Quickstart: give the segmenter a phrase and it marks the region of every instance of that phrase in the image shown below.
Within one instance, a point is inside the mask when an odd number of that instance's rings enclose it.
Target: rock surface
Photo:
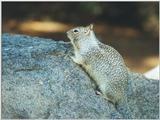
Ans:
[[[99,119],[106,118],[124,118],[125,115],[120,112],[122,111],[117,111],[113,105],[100,96],[96,95],[91,83],[90,79],[84,71],[70,59],[69,54],[72,54],[72,48],[70,44],[65,42],[60,41],[58,42],[51,39],[46,39],[35,37],[31,37],[22,35],[18,35],[2,34],[2,83],[2,118],[15,118],[13,119],[20,118],[41,118],[45,119],[58,118],[88,118],[92,119],[95,118]],[[130,75],[130,79],[128,84],[129,88],[126,92],[128,97],[128,105],[131,110],[133,118],[149,118],[151,119],[155,118],[159,118],[159,81],[155,80],[149,80],[139,74],[131,73]]]

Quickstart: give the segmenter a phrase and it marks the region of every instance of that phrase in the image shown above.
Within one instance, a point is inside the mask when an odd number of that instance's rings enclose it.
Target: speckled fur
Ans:
[[[67,33],[68,38],[70,39],[74,49],[75,56],[71,57],[75,63],[82,65],[82,66],[85,70],[92,78],[95,81],[101,92],[105,97],[108,100],[114,103],[114,104],[122,100],[123,101],[124,96],[124,92],[127,86],[128,76],[128,72],[127,67],[126,67],[122,57],[115,49],[110,46],[104,44],[99,41],[96,37],[93,31],[93,25],[89,25],[91,26],[83,27],[79,27],[69,30]]]

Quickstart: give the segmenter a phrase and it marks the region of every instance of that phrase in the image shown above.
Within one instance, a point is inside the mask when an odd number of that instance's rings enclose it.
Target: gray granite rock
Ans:
[[[98,118],[96,119],[105,118],[124,118],[125,114],[120,111],[115,109],[113,105],[100,96],[96,95],[91,83],[91,81],[87,74],[77,65],[70,59],[69,54],[72,54],[72,48],[70,44],[65,42],[60,41],[58,42],[51,39],[46,39],[35,37],[31,37],[22,35],[18,35],[2,34],[2,83],[2,118],[15,118],[13,119],[20,118],[43,118],[47,119],[58,118]],[[130,107],[133,118],[159,118],[159,81],[153,80],[149,80],[141,75],[132,73],[130,75],[130,79],[128,84],[129,88],[126,92],[128,99],[128,106]]]

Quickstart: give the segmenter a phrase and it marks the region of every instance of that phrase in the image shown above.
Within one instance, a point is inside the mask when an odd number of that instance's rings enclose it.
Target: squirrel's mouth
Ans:
[[[67,34],[67,36],[70,40],[69,34]]]
[[[66,33],[68,38],[71,40],[71,37],[68,30]]]

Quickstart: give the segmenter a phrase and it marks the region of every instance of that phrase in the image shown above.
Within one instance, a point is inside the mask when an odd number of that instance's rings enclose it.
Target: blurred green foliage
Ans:
[[[139,28],[147,32],[147,30],[157,31],[159,24],[158,26],[159,20],[159,3],[157,2],[2,2],[2,20],[4,21],[7,19],[13,19],[22,20],[30,18],[28,19],[45,20],[43,19],[51,20],[55,20],[68,23],[77,24],[84,24],[101,22],[106,23],[113,25],[124,26],[130,26],[132,27]],[[147,25],[151,23],[153,25]]]
[[[6,2],[2,1],[2,32],[14,33],[19,34],[23,34],[48,38],[52,38],[55,40],[62,40],[67,41],[65,32],[72,27],[80,25],[87,25],[91,23],[96,24],[97,32],[97,36],[103,43],[108,44],[116,48],[128,62],[127,61],[127,65],[132,68],[136,68],[136,70],[144,70],[146,71],[157,65],[159,61],[159,6],[159,2]],[[66,26],[69,28],[64,28],[61,26]]]

